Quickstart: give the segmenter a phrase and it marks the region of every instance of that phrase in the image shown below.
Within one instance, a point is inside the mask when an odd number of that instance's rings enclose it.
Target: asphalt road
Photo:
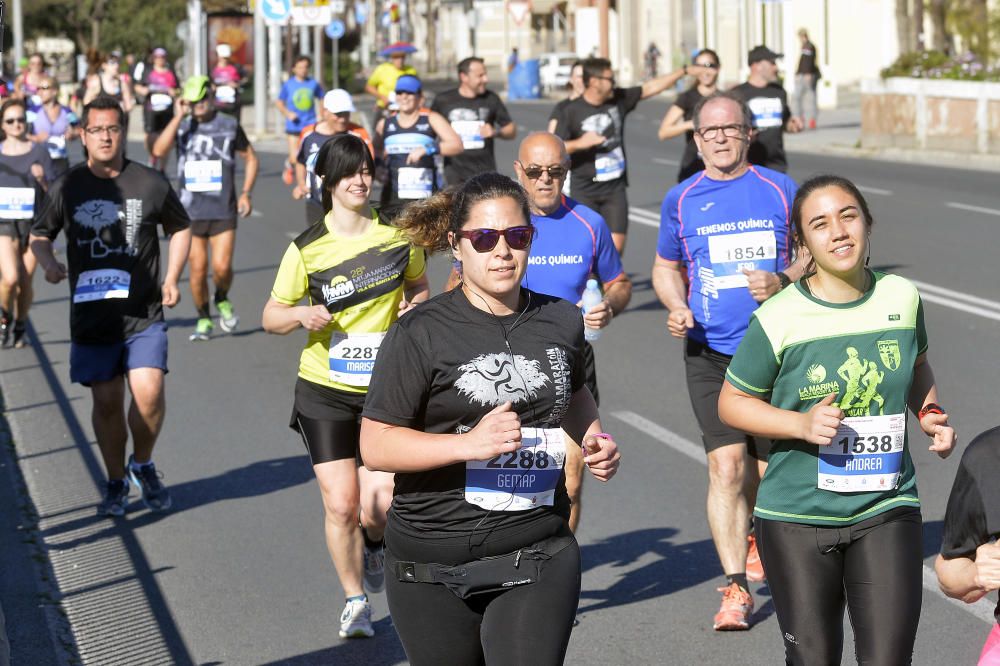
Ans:
[[[258,325],[283,249],[304,226],[302,204],[291,200],[279,177],[281,154],[265,151],[254,201],[258,214],[240,223],[232,300],[243,319],[239,332],[204,343],[187,342],[196,318],[188,295],[169,315],[171,351],[167,387],[168,415],[155,458],[175,496],[174,510],[153,516],[135,502],[124,520],[98,519],[93,513],[104,477],[90,425],[88,392],[68,382],[68,302],[66,285],[52,286],[36,277],[37,299],[32,315],[36,346],[0,354],[0,383],[21,472],[38,514],[38,536],[45,559],[24,575],[48,575],[55,581],[67,619],[50,612],[48,621],[57,632],[69,625],[84,663],[271,664],[405,664],[382,594],[374,597],[377,638],[361,641],[340,641],[335,633],[343,599],[324,545],[320,497],[300,441],[287,425],[303,332],[283,337],[267,336]],[[766,586],[753,586],[758,607],[751,632],[718,635],[710,629],[722,576],[704,517],[705,468],[683,378],[681,343],[669,337],[649,280],[660,201],[674,181],[681,143],[657,144],[653,139],[664,105],[649,101],[629,117],[628,134],[633,222],[624,264],[637,285],[630,308],[613,322],[596,345],[605,429],[615,434],[624,453],[621,472],[608,486],[587,483],[581,532],[584,565],[579,624],[570,645],[568,661],[579,664],[781,663],[783,651]],[[1000,239],[1000,201],[993,174],[793,153],[791,175],[799,180],[818,172],[842,173],[866,188],[875,217],[872,265],[917,280],[925,297],[931,354],[941,394],[963,442],[996,423],[995,350],[1000,344],[1000,290],[994,260]],[[988,630],[984,603],[970,608],[945,600],[926,586],[914,664],[973,664]],[[912,439],[925,520],[924,555],[929,566],[940,542],[941,520],[959,456],[940,462],[915,434]],[[517,123],[526,128],[543,128],[549,106],[525,103],[510,105]],[[500,170],[510,173],[515,143],[498,142]],[[448,265],[437,258],[429,271],[435,291],[444,283]],[[854,663],[848,637],[845,663]]]

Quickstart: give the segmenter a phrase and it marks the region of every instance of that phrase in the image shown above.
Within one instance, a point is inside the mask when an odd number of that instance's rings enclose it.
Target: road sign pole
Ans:
[[[333,39],[332,52],[333,85],[333,88],[339,88],[339,39]]]
[[[266,34],[264,18],[260,8],[262,3],[258,2],[254,16],[254,111],[254,120],[257,137],[261,137],[267,132],[266,121],[267,98],[266,85]]]
[[[323,37],[322,26],[317,25],[313,27],[313,38],[314,42],[313,47],[315,66],[316,77],[318,81],[323,81],[323,56],[324,52],[323,45]]]

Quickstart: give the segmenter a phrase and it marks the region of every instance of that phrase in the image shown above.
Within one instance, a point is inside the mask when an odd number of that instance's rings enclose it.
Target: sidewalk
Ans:
[[[0,617],[5,617],[5,627],[0,624],[0,666],[4,665],[5,638],[9,645],[10,664],[43,664],[50,665],[78,663],[66,619],[59,606],[59,592],[53,581],[52,570],[41,543],[34,505],[28,493],[22,473],[26,465],[18,465],[18,452],[14,447],[8,422],[0,415],[0,504],[5,508],[0,513],[0,597]],[[57,635],[61,637],[58,645],[52,638]]]

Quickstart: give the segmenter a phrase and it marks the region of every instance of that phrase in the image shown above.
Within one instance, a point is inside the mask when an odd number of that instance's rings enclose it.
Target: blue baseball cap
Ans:
[[[422,86],[420,79],[411,75],[402,75],[397,81],[394,89],[396,93],[401,93],[421,94]]]

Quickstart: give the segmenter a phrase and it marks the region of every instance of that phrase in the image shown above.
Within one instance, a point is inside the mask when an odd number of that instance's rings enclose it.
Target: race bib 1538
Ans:
[[[895,488],[900,474],[905,440],[906,416],[904,412],[900,414],[864,417],[848,417],[843,420],[832,443],[828,446],[819,448],[817,488],[841,493],[883,491]]]

